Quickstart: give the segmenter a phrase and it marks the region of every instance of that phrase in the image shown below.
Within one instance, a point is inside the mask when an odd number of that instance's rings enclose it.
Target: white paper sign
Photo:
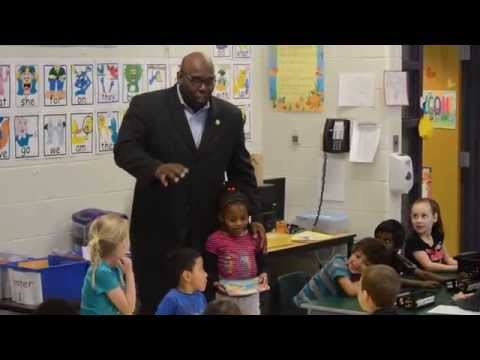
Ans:
[[[41,281],[41,274],[36,272],[31,272],[27,271],[23,272],[12,269],[8,269],[9,273],[11,293],[12,301],[22,304],[29,305],[38,305],[43,302],[42,286]]]
[[[375,103],[375,73],[343,73],[339,75],[339,93],[338,104],[339,106],[362,107],[373,107]]]
[[[407,73],[400,71],[386,71],[384,74],[384,80],[385,100],[387,105],[392,106],[409,106],[407,84]]]
[[[349,159],[352,162],[372,163],[374,159],[380,140],[381,128],[377,124],[371,123],[362,123],[354,122],[352,138]]]

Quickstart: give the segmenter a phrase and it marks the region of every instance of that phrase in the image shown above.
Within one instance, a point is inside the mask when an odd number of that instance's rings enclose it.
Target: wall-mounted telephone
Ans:
[[[323,151],[330,153],[338,153],[349,152],[350,148],[350,121],[346,119],[326,119],[324,130],[323,141]]]

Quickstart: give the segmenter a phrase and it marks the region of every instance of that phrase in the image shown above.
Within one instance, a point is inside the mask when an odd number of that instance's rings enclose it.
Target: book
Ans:
[[[233,297],[238,296],[245,296],[254,294],[269,290],[271,288],[268,286],[261,286],[258,281],[259,281],[258,277],[253,278],[241,280],[233,280],[221,279],[220,282],[225,288],[228,295]]]
[[[301,242],[319,241],[329,239],[333,236],[326,234],[317,232],[309,231],[303,231],[292,236],[292,241]]]

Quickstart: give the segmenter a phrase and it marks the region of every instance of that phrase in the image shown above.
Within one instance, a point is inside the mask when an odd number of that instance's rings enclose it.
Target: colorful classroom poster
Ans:
[[[0,160],[9,160],[10,158],[10,117],[6,116],[1,116],[0,114]]]
[[[10,65],[0,65],[0,108],[10,108],[10,99],[11,93],[10,89],[11,85],[10,76]]]
[[[94,95],[93,74],[94,64],[75,64],[71,66],[71,99],[72,105],[93,105],[94,101]]]
[[[421,194],[422,198],[432,198],[432,168],[430,167],[423,167],[422,170],[422,189]]]
[[[234,57],[237,58],[251,58],[251,46],[249,45],[235,45],[234,48]]]
[[[66,155],[67,146],[66,143],[67,136],[66,131],[66,120],[67,122],[66,114],[46,114],[43,118],[44,144],[44,157],[61,156]]]
[[[176,63],[170,63],[169,66],[169,86],[174,86],[177,82],[177,74],[180,70],[181,64],[180,62]]]
[[[123,85],[122,89],[123,99],[123,103],[129,103],[132,98],[137,95],[143,92],[143,84],[144,72],[143,65],[138,63],[133,64],[123,64]]]
[[[26,108],[37,107],[39,104],[39,75],[40,69],[39,65],[27,64],[16,65],[15,80],[16,78],[15,95],[16,93],[15,100],[16,99],[15,103],[17,108]]]
[[[97,73],[96,76],[97,84],[97,88],[96,92],[98,97],[97,102],[101,104],[108,103],[118,103],[120,100],[119,68],[118,63],[98,63],[96,66]]]
[[[291,46],[283,45],[275,45],[270,47],[270,73],[269,77],[270,97],[275,110],[285,112],[290,111],[321,112],[324,108],[324,80],[323,69],[324,65],[323,48],[321,45],[295,45]]]
[[[98,146],[97,151],[101,153],[112,152],[118,137],[119,121],[119,111],[109,111],[107,112],[97,112],[98,140],[97,142]]]
[[[251,128],[251,105],[249,104],[243,104],[241,105],[237,105],[240,109],[241,110],[244,121],[244,130],[245,138],[246,140],[250,140],[252,139]]]
[[[67,105],[67,66],[60,64],[56,64],[52,65],[44,65],[44,106],[63,106]]]
[[[147,90],[148,92],[165,89],[168,86],[167,81],[168,80],[167,75],[167,64],[147,64]]]
[[[19,159],[22,158],[31,158],[39,156],[39,116],[35,115],[24,115],[22,116],[15,116],[14,123],[15,151],[15,157]]]
[[[232,45],[213,45],[213,57],[226,58],[231,58],[232,56]]]
[[[442,91],[425,90],[422,97],[424,114],[430,115],[433,120],[433,128],[456,129],[456,91]]]
[[[251,79],[250,64],[233,64],[233,76],[234,74],[233,83],[233,94],[235,99],[246,99],[250,98],[251,83]]]
[[[70,118],[71,124],[71,155],[90,153],[94,152],[93,151],[93,132],[94,128],[93,119],[93,113],[90,112],[86,113],[72,113]]]
[[[232,68],[231,64],[215,64],[215,69],[216,83],[213,95],[227,100],[232,98],[231,90]]]

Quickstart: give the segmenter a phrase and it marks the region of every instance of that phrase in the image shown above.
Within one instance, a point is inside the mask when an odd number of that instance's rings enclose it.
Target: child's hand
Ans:
[[[127,257],[122,257],[124,258],[119,259],[117,263],[117,265],[125,274],[129,274],[133,273],[133,270],[132,263],[131,259]]]
[[[427,289],[437,288],[440,287],[441,284],[439,282],[435,281],[432,281],[428,280],[426,281],[422,281],[421,287]]]
[[[258,278],[260,288],[264,288],[267,289],[269,288],[268,281],[268,277],[267,273],[261,273]]]
[[[451,298],[455,301],[462,300],[464,300],[468,298],[473,295],[474,295],[474,293],[466,294],[462,293],[464,292],[460,292],[456,294]]]
[[[219,281],[213,283],[213,287],[217,290],[216,291],[222,295],[228,296],[227,292],[225,288]]]

